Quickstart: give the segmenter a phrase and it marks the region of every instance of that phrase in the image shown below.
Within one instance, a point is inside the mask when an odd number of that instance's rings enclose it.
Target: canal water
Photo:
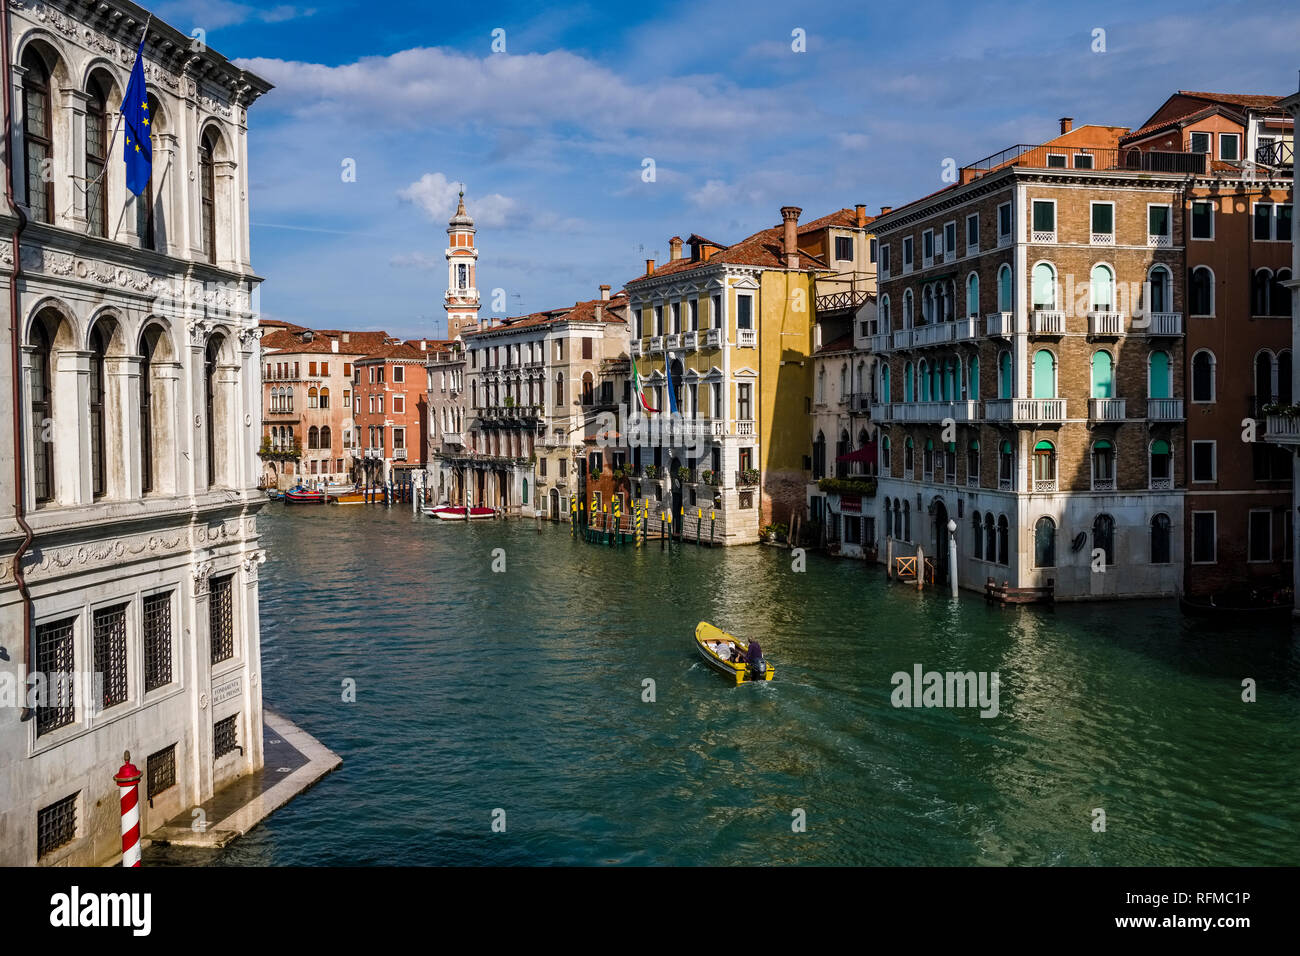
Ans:
[[[259,522],[270,558],[261,570],[263,699],[343,757],[341,768],[220,853],[160,847],[145,862],[294,865],[475,864],[761,864],[1294,865],[1300,858],[1300,647],[1290,629],[1190,624],[1171,602],[1005,609],[887,583],[878,569],[811,555],[804,573],[793,572],[791,552],[770,548],[608,548],[573,540],[566,527],[524,521],[445,523],[379,507],[290,509],[271,504]],[[976,708],[895,708],[891,676],[922,670],[998,672],[999,715],[983,719]],[[691,634],[700,619],[759,640],[778,671],[773,683],[735,687],[697,660]],[[1241,701],[1246,678],[1257,682],[1258,702]],[[356,702],[342,701],[347,679],[355,680]]]

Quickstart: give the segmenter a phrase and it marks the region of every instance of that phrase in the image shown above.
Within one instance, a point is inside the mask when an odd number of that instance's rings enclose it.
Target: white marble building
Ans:
[[[0,859],[2,865],[93,864],[120,852],[118,790],[111,780],[127,749],[141,771],[142,831],[146,833],[262,764],[257,529],[261,386],[254,298],[259,283],[249,253],[247,109],[270,85],[155,18],[149,26],[144,52],[154,151],[151,185],[138,200],[125,189],[118,112],[148,12],[133,3],[111,0],[95,4],[9,0],[5,52],[11,80],[3,108],[11,112],[12,197],[0,207],[0,291],[20,338],[1,322],[0,385],[10,412],[0,423]],[[57,673],[80,674],[70,696],[57,694]],[[35,701],[26,690],[48,675],[47,694]]]

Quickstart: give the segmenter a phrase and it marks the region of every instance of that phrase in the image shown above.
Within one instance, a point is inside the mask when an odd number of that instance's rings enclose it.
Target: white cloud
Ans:
[[[442,268],[447,265],[445,256],[437,256],[424,252],[417,251],[408,253],[394,255],[390,259],[390,266],[397,268],[407,268],[430,271]]]
[[[445,223],[454,213],[457,207],[460,184],[449,180],[442,172],[424,174],[419,180],[398,191],[398,197],[417,206],[434,222]],[[466,200],[467,209],[478,226],[497,228],[510,226],[518,214],[518,205],[515,200],[498,193]]]
[[[206,30],[214,30],[255,20],[264,23],[277,23],[314,15],[317,10],[284,4],[267,7],[259,7],[230,0],[170,0],[159,5],[158,14],[161,18],[179,25],[186,24]]]

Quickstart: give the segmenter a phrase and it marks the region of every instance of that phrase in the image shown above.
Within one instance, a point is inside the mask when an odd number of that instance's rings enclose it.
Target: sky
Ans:
[[[382,329],[407,338],[445,334],[446,227],[461,182],[476,223],[481,314],[520,315],[596,297],[603,282],[618,288],[643,272],[645,258],[667,259],[669,236],[696,233],[727,245],[780,220],[780,206],[799,205],[805,221],[859,203],[897,206],[942,187],[945,160],[964,165],[1016,143],[1039,143],[1058,133],[1058,119],[1137,128],[1177,89],[1285,95],[1296,90],[1300,60],[1300,6],[1282,4],[1179,2],[1027,3],[749,2],[504,4],[329,0],[273,5],[217,0],[144,0],[152,11],[186,34],[201,27],[209,46],[275,84],[249,111],[252,248],[264,316],[320,328]]]

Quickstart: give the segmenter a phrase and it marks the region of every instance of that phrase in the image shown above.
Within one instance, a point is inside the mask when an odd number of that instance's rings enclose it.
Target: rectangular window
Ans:
[[[1265,510],[1253,510],[1249,512],[1248,533],[1248,561],[1256,563],[1272,561],[1272,512]]]
[[[880,261],[879,259],[880,270],[883,275],[888,275],[890,268],[890,246],[887,243],[879,248]]]
[[[309,362],[309,376],[317,376],[317,362]]]
[[[1216,512],[1193,512],[1193,563],[1215,563],[1217,550],[1216,517]]]
[[[1171,207],[1167,205],[1153,205],[1148,207],[1148,236],[1171,238]]]
[[[743,421],[748,421],[752,419],[751,393],[752,387],[749,383],[742,383],[737,385],[737,419]]]
[[[835,259],[842,261],[853,260],[853,241],[851,237],[835,237]]]
[[[146,766],[146,797],[151,799],[174,786],[176,782],[175,743],[148,756]]]
[[[539,475],[541,477],[547,477],[547,466],[548,458],[542,457],[538,459]]]
[[[233,585],[235,576],[227,575],[221,578],[212,579],[210,584],[209,611],[211,663],[215,664],[234,657]]]
[[[76,837],[76,804],[80,791],[39,810],[37,824],[37,844],[38,858],[72,842]]]
[[[1216,441],[1192,441],[1192,447],[1193,457],[1192,480],[1202,482],[1212,482],[1216,480]]]
[[[592,358],[593,352],[593,340],[589,337],[582,337],[582,358],[588,360]],[[676,304],[674,307],[674,323],[675,327],[679,321],[676,311]]]
[[[352,374],[352,370],[351,363],[347,363],[345,362],[343,366],[343,374],[345,378],[350,378]]]
[[[234,751],[238,746],[237,719],[238,715],[236,714],[213,723],[213,750],[214,760]]]
[[[699,331],[699,304],[698,299],[691,299],[688,306],[689,314],[689,331]]]
[[[923,260],[927,261],[932,260],[935,251],[933,230],[925,230],[922,234],[922,240]]]
[[[1219,133],[1219,158],[1223,161],[1234,162],[1240,159],[1240,134],[1234,133]]]
[[[1010,241],[1012,234],[1012,207],[1011,203],[1005,203],[998,206],[998,234],[999,244],[1003,244]]]
[[[869,259],[872,264],[877,262],[879,253],[878,240],[875,238],[871,238],[869,244]]]
[[[142,622],[145,692],[149,692],[172,682],[172,607],[171,592],[145,596],[142,602]]]
[[[399,395],[393,396],[392,405],[392,410],[394,414],[404,414],[404,396]]]
[[[1190,135],[1190,152],[1195,153],[1209,153],[1211,150],[1211,134],[1207,132],[1192,132]]]
[[[968,255],[978,251],[979,247],[979,214],[973,214],[966,217],[966,249]]]
[[[393,430],[393,442],[394,448],[405,448],[405,429],[401,427],[395,427]]]
[[[1034,200],[1032,204],[1032,228],[1035,233],[1042,232],[1054,233],[1056,229],[1055,211],[1055,202],[1048,200]]]
[[[404,383],[404,367],[400,365],[394,365],[393,370],[392,381],[395,383]]]
[[[328,362],[322,362],[320,368],[320,374],[323,376],[329,376],[329,367]]]
[[[563,478],[567,477],[567,465],[568,459],[563,457],[559,458],[559,477]]]
[[[45,700],[36,702],[36,730],[38,736],[74,722],[75,716],[74,657],[74,638],[75,618],[67,618],[63,620],[36,625],[35,671],[44,677],[45,685]]]
[[[1048,153],[1046,159],[1047,168],[1066,168],[1068,157],[1064,154],[1058,154]]]
[[[113,607],[94,610],[92,617],[92,623],[95,671],[102,678],[102,696],[99,704],[103,710],[127,701],[128,695],[127,666],[127,605],[124,603]]]
[[[1212,240],[1214,236],[1214,205],[1212,201],[1193,201],[1192,206],[1192,239],[1205,240]]]
[[[1114,202],[1091,202],[1091,230],[1094,236],[1108,235],[1114,237]]]
[[[381,394],[376,397],[377,414],[384,415],[384,395]]]
[[[944,230],[944,243],[943,248],[946,256],[951,256],[955,254],[957,244],[956,239],[957,227],[955,222],[945,223]]]
[[[907,270],[912,268],[914,260],[914,238],[909,236],[904,238],[902,242],[903,251],[902,256],[904,269]]]
[[[737,329],[752,329],[752,296],[748,295],[737,295]]]
[[[1292,219],[1293,215],[1293,204],[1279,204],[1276,209],[1275,238],[1279,241],[1291,242],[1293,237]]]
[[[1255,240],[1266,241],[1273,239],[1273,205],[1269,203],[1257,203],[1254,208],[1254,231],[1253,236]]]
[[[1094,168],[1094,156],[1087,153],[1078,153],[1074,155],[1074,168],[1082,170],[1087,169],[1089,170]]]

